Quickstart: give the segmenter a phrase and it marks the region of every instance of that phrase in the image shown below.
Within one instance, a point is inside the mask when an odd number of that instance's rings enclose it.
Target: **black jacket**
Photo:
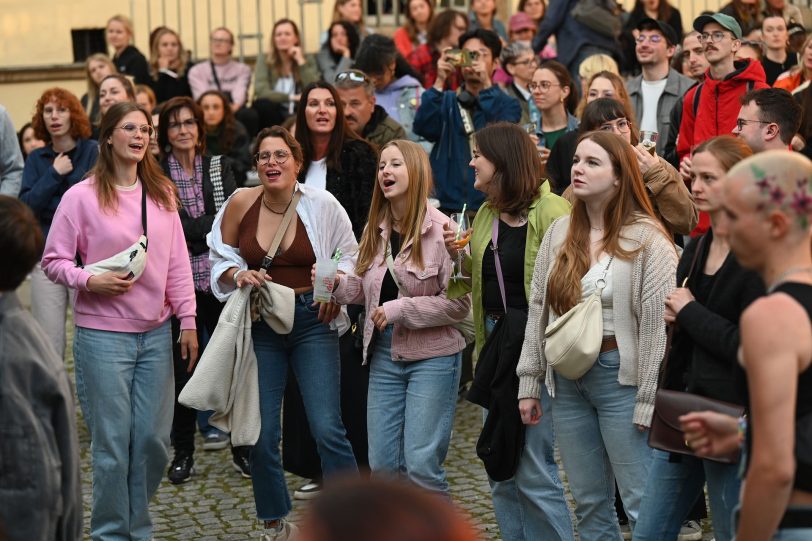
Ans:
[[[738,322],[744,309],[759,297],[765,294],[764,284],[758,275],[741,267],[731,252],[717,272],[714,282],[704,305],[696,301],[688,303],[678,314],[668,365],[666,369],[664,388],[683,390],[711,398],[739,404],[747,404],[746,383],[744,373],[737,358],[740,341]],[[708,231],[692,275],[685,286],[695,291],[698,277],[703,271],[712,239],[712,231]],[[687,275],[699,241],[696,237],[686,246],[677,268],[677,284],[681,284]]]
[[[522,346],[527,319],[527,310],[508,307],[507,312],[497,324],[480,354],[471,388],[466,399],[488,409],[488,414],[477,444],[477,454],[482,460],[489,475],[493,480],[500,481],[513,477],[524,445],[524,427],[518,409],[518,391],[519,383],[516,369]]]
[[[188,250],[193,256],[209,251],[205,236],[211,231],[215,215],[220,208],[215,206],[214,195],[214,188],[211,178],[211,156],[203,156],[203,193],[205,213],[197,218],[190,217],[185,209],[181,208],[179,212]],[[229,197],[237,188],[230,160],[224,155],[221,160],[221,181],[225,200]],[[167,176],[171,178],[168,161],[166,158],[160,163]]]
[[[562,135],[558,140],[551,150],[546,166],[546,175],[551,181],[551,187],[554,193],[561,195],[571,183],[571,174],[572,160],[577,146],[577,142],[582,133],[579,129]]]
[[[113,61],[119,73],[124,75],[133,77],[136,84],[150,85],[152,80],[149,74],[149,66],[145,57],[138,49],[131,45],[129,45],[122,51],[120,55],[114,57]]]
[[[156,96],[156,100],[157,104],[161,104],[175,97],[192,97],[191,89],[186,74],[176,77],[164,72],[159,72],[157,79],[149,78],[149,85],[153,90]],[[188,69],[192,66],[186,66],[186,73],[188,73]]]
[[[374,185],[377,173],[377,156],[370,144],[362,140],[347,140],[342,147],[341,156],[341,171],[328,167],[326,179],[326,188],[339,202],[345,210],[350,218],[355,236],[359,239],[367,222]],[[305,167],[300,172],[298,181],[304,184],[307,172]]]

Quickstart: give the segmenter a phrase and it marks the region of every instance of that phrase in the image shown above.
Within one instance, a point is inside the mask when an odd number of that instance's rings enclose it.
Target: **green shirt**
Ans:
[[[569,131],[566,127],[559,130],[544,132],[546,148],[552,149],[560,138],[562,136]]]
[[[461,280],[451,280],[447,290],[448,298],[455,299],[472,292],[472,304],[476,337],[475,347],[477,356],[484,345],[485,339],[484,313],[482,303],[482,261],[485,250],[491,241],[493,216],[499,216],[487,201],[479,210],[474,220],[472,237],[470,243],[471,254],[465,257],[463,264],[466,273],[471,275],[471,283]],[[570,204],[564,199],[552,193],[548,181],[544,181],[540,187],[538,196],[529,206],[527,236],[524,261],[524,281],[525,293],[529,301],[531,283],[537,254],[546,230],[555,219],[570,212]]]

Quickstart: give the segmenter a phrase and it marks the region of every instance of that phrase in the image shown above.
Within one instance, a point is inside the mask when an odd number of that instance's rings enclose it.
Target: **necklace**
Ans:
[[[785,282],[786,278],[792,274],[801,273],[805,273],[812,274],[812,267],[795,267],[786,270],[782,273],[775,279],[773,283],[767,290],[767,294],[771,294],[778,286]]]
[[[292,201],[292,196],[291,198],[288,202],[285,208],[282,212],[279,212],[273,209],[270,204],[265,198],[265,194],[263,192],[262,197],[262,202],[265,207],[270,211],[275,214],[280,215],[284,215],[287,211]]]
[[[590,226],[590,229],[596,231],[602,232],[603,230],[604,229],[593,227],[594,226]]]

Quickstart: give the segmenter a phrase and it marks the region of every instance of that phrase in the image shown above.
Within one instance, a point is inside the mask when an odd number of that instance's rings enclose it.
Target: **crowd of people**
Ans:
[[[109,18],[105,35],[110,51],[86,58],[87,93],[80,97],[56,86],[38,96],[31,121],[16,129],[0,106],[0,249],[8,260],[0,274],[0,485],[0,539],[80,539],[82,528],[74,391],[92,440],[92,499],[89,533],[92,540],[151,539],[150,500],[164,478],[175,485],[195,481],[196,431],[206,451],[230,447],[234,470],[251,480],[261,540],[383,539],[382,528],[400,528],[416,541],[477,539],[475,531],[448,503],[452,488],[444,470],[458,399],[462,396],[483,408],[477,452],[489,479],[495,518],[503,540],[699,540],[705,517],[716,541],[812,540],[812,44],[799,9],[781,0],[735,1],[684,26],[680,11],[665,0],[638,0],[630,13],[604,6],[584,15],[584,0],[526,0],[504,21],[493,0],[473,0],[468,14],[421,0],[405,1],[405,24],[392,33],[366,26],[361,0],[338,0],[316,54],[305,53],[298,24],[287,17],[273,22],[268,50],[252,67],[233,58],[234,34],[225,26],[211,30],[209,59],[192,59],[176,31],[163,25],[150,31],[148,58],[132,45],[135,27],[123,14]],[[287,520],[293,506],[284,471],[304,478],[293,499],[316,499],[301,526]],[[64,369],[69,308],[72,312],[75,388]],[[14,292],[29,276],[31,313],[21,309]],[[555,449],[575,501],[573,518],[564,496]],[[43,464],[33,484],[18,462]],[[661,430],[671,431],[676,447],[663,443]]]

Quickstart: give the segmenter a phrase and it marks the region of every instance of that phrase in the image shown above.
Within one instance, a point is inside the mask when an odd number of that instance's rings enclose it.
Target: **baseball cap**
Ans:
[[[702,33],[704,26],[710,23],[716,23],[734,34],[736,39],[742,39],[742,31],[738,22],[731,16],[721,13],[713,13],[715,14],[701,15],[694,20],[693,27],[695,31]]]
[[[669,46],[677,46],[679,39],[676,32],[668,23],[650,18],[644,18],[637,24],[636,29],[641,30],[646,29],[651,30],[655,29],[660,31],[665,38]]]
[[[522,11],[519,11],[510,17],[509,24],[509,29],[512,33],[526,29],[536,29],[536,25],[528,14]]]

